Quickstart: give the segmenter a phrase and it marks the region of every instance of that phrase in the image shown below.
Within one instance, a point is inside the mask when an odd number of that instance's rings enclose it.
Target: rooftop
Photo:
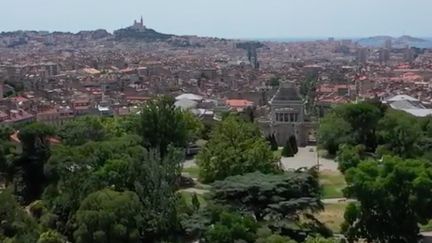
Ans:
[[[404,111],[413,115],[417,117],[425,117],[431,115],[432,115],[432,109],[427,109],[421,104],[419,100],[410,96],[406,95],[397,95],[393,97],[388,99],[387,98],[387,103],[394,109]]]
[[[178,100],[186,99],[189,100],[199,101],[203,100],[203,97],[201,96],[189,93],[185,93],[187,94],[182,94],[176,97],[175,99]]]
[[[228,106],[236,108],[242,108],[250,106],[253,106],[254,103],[251,101],[244,99],[229,99],[225,101],[225,104]]]
[[[290,86],[287,85],[280,87],[279,90],[278,90],[272,100],[272,102],[277,101],[300,101],[302,100],[297,90],[297,88],[292,85]]]

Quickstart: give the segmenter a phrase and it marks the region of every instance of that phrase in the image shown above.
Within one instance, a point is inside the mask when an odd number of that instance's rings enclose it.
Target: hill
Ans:
[[[407,46],[421,48],[431,48],[432,46],[432,41],[424,39],[414,37],[406,35],[397,38],[389,36],[375,36],[361,39],[357,41],[357,43],[363,46],[372,47],[383,47],[385,43],[387,40],[391,40],[394,48],[403,48]]]
[[[148,41],[150,42],[155,41],[162,41],[167,40],[174,36],[175,35],[161,33],[149,28],[141,27],[143,28],[138,28],[134,26],[133,26],[125,28],[114,31],[114,35],[117,40],[121,40],[130,39]]]

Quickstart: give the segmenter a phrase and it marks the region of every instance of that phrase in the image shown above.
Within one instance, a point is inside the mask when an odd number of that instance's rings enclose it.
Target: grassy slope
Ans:
[[[340,225],[343,223],[344,219],[344,212],[347,205],[347,203],[341,202],[340,203],[334,204],[326,204],[325,206],[325,210],[316,215],[317,219],[319,220],[327,226],[335,233],[339,233],[340,231]]]
[[[322,195],[324,199],[331,198],[339,198],[343,197],[343,195],[342,190],[346,187],[346,183],[343,175],[339,172],[325,170],[320,172],[320,181],[322,188]]]

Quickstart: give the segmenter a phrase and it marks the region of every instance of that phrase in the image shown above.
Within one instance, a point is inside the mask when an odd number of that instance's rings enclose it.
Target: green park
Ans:
[[[71,241],[81,243],[106,242],[208,242],[213,243],[250,242],[267,243],[292,242],[323,243],[364,240],[370,242],[415,242],[423,231],[431,230],[429,222],[432,218],[432,168],[430,151],[432,138],[432,119],[412,117],[408,114],[392,110],[375,103],[364,103],[341,105],[333,108],[320,122],[318,146],[298,147],[294,136],[282,147],[274,146],[272,138],[265,138],[255,123],[237,114],[228,114],[217,124],[206,125],[190,113],[176,108],[170,98],[162,97],[147,103],[139,114],[125,117],[83,117],[55,127],[39,123],[32,123],[17,127],[2,126],[0,130],[0,169],[3,179],[0,197],[0,242],[23,242],[52,243]],[[184,146],[206,138],[196,156],[186,158]],[[17,129],[18,144],[9,140]]]

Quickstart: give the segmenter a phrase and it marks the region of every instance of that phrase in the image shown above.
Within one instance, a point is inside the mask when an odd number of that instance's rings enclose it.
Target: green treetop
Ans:
[[[279,158],[274,155],[269,145],[262,135],[259,129],[252,123],[246,122],[237,117],[229,116],[220,123],[213,132],[209,141],[203,149],[198,155],[197,160],[200,167],[200,179],[206,182],[212,182],[216,180],[221,180],[229,176],[238,175],[255,171],[260,171],[265,173],[274,172],[279,170]]]
[[[419,224],[426,224],[432,217],[432,190],[432,164],[419,160],[404,160],[397,157],[390,157],[386,156],[380,161],[373,161],[373,160],[362,162],[357,166],[346,171],[346,180],[348,184],[345,192],[348,197],[356,198],[358,203],[350,205],[347,209],[345,216],[346,221],[343,226],[343,230],[348,238],[353,240],[364,239],[369,241],[386,242],[417,242],[419,230]]]

